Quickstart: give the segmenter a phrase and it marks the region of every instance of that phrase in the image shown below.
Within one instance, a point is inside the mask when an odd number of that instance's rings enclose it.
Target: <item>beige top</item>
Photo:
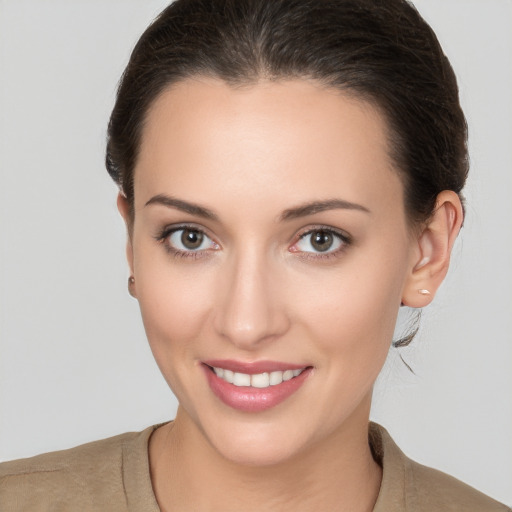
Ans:
[[[65,450],[0,464],[0,512],[92,511],[127,512],[159,512],[150,479],[148,455],[148,442],[151,434],[159,425],[155,425],[137,433],[128,433]],[[383,478],[374,512],[452,512],[456,511],[501,512],[512,512],[510,508],[497,502],[456,479],[441,472],[421,465],[410,460],[401,451],[384,428],[371,422],[369,439],[374,456],[383,468]]]

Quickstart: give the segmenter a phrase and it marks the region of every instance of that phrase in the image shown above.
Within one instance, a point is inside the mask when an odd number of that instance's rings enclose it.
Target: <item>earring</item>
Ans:
[[[419,289],[418,292],[420,294],[425,295],[429,295],[432,293],[429,290],[425,289]]]
[[[135,283],[135,280],[133,276],[130,276],[128,280],[128,290],[131,296],[134,297],[135,297],[135,293],[134,292],[133,287]]]

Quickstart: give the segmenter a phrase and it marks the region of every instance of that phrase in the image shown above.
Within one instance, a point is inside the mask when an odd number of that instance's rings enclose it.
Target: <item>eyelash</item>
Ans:
[[[327,226],[318,225],[307,229],[307,230],[299,235],[297,240],[294,245],[295,245],[301,240],[314,233],[321,231],[329,234],[341,241],[341,246],[337,249],[331,252],[317,252],[317,253],[301,251],[296,251],[299,257],[309,260],[322,260],[324,261],[338,258],[343,255],[343,254],[352,243],[352,237],[346,233]]]
[[[301,240],[314,233],[321,231],[330,234],[341,241],[342,245],[334,251],[324,253],[320,252],[316,253],[304,251],[294,251],[299,257],[309,260],[329,260],[340,257],[352,243],[352,239],[348,234],[326,226],[315,226],[300,234],[294,244],[295,245]],[[195,260],[201,258],[209,256],[209,250],[191,251],[182,251],[171,246],[168,242],[169,237],[174,233],[178,231],[187,229],[201,234],[210,238],[205,231],[194,225],[185,224],[176,226],[164,228],[155,238],[158,242],[162,244],[167,252],[177,258],[191,258]]]
[[[174,233],[178,231],[187,229],[201,234],[209,238],[210,238],[205,231],[194,225],[186,224],[171,227],[167,227],[162,230],[160,234],[155,237],[157,241],[162,244],[167,252],[177,258],[186,258],[197,259],[209,256],[208,251],[204,250],[200,251],[182,251],[171,246],[168,242],[169,237]]]

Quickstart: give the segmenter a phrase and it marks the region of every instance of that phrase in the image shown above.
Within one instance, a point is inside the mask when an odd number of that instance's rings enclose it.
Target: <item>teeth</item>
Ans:
[[[270,383],[269,373],[263,373],[259,374],[253,374],[251,377],[251,386],[253,387],[260,388],[264,388],[269,387]]]
[[[285,381],[289,380],[294,377],[293,372],[293,370],[287,370],[283,372],[283,381]]]
[[[213,370],[218,377],[236,386],[249,386],[257,388],[265,388],[280,384],[284,381],[286,381],[298,376],[303,372],[305,368],[294,370],[277,371],[251,375],[232,371],[226,369],[214,367]]]
[[[251,375],[235,372],[233,376],[233,384],[236,386],[250,386],[251,382]]]
[[[283,380],[283,372],[281,371],[274,371],[269,374],[269,383],[270,385],[274,385],[281,384]]]

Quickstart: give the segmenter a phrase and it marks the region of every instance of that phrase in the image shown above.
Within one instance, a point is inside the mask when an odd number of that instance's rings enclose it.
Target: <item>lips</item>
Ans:
[[[214,394],[225,404],[235,409],[246,412],[259,412],[272,408],[285,400],[296,392],[302,385],[310,374],[313,367],[269,361],[264,361],[248,363],[230,360],[209,360],[202,364],[208,382]]]

